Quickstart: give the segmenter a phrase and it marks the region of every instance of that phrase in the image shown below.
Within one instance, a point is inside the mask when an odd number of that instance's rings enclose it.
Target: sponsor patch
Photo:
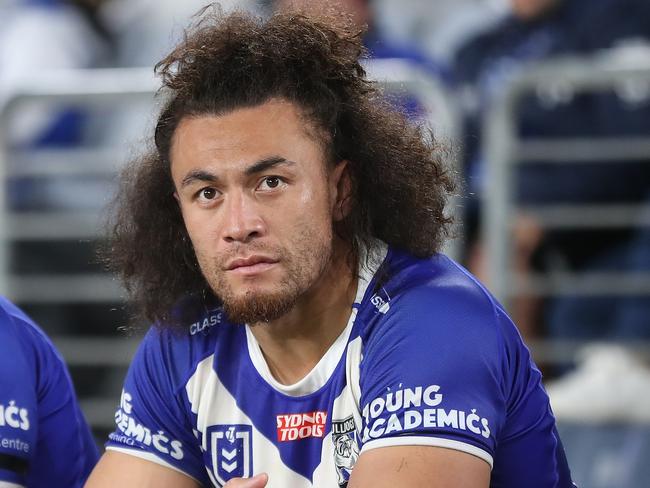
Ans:
[[[488,439],[491,434],[488,419],[481,416],[476,409],[462,410],[451,408],[442,408],[443,396],[440,385],[429,385],[410,388],[401,388],[378,397],[366,404],[362,411],[365,423],[362,438],[364,443],[381,437],[390,434],[412,431],[422,428],[429,429],[449,429],[470,432]]]
[[[293,414],[282,414],[276,416],[276,420],[278,441],[282,442],[303,439],[311,437],[322,438],[324,434],[327,417],[327,412],[317,411],[312,412]]]
[[[211,328],[221,323],[223,316],[223,312],[219,311],[211,314],[207,317],[199,321],[192,323],[189,328],[190,335],[195,335],[202,332],[207,332]]]
[[[115,420],[117,427],[121,433],[115,432],[109,435],[109,439],[114,442],[132,446],[143,445],[149,447],[151,446],[160,453],[168,455],[177,460],[183,459],[184,455],[182,443],[168,436],[165,431],[160,430],[153,432],[147,427],[139,423],[133,415],[132,395],[123,389],[120,401],[120,406],[115,414]]]
[[[26,431],[30,429],[29,412],[26,408],[19,407],[13,399],[6,404],[0,403],[0,426],[2,427],[7,426],[16,429]]]
[[[332,441],[334,445],[334,455],[335,467],[337,471],[337,480],[339,487],[343,488],[347,486],[352,470],[359,456],[359,450],[357,440],[355,419],[351,416],[339,421],[336,420],[332,421]]]

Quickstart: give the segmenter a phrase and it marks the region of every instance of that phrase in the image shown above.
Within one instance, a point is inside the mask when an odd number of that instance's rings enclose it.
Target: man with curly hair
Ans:
[[[452,222],[443,209],[454,184],[433,138],[392,108],[361,68],[361,34],[345,16],[308,16],[294,12],[277,13],[264,21],[242,13],[223,15],[208,8],[182,43],[158,65],[165,101],[156,127],[154,148],[125,169],[109,248],[111,261],[142,315],[153,323],[129,370],[106,451],[87,487],[383,487],[407,486],[452,487],[571,487],[570,476],[540,376],[513,325],[498,304],[465,270],[437,251]]]

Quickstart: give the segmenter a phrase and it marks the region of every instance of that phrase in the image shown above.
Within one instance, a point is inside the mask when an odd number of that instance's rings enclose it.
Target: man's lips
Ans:
[[[244,274],[253,274],[261,272],[271,267],[279,261],[266,256],[254,255],[246,258],[240,258],[230,261],[226,267],[227,271],[231,271]]]

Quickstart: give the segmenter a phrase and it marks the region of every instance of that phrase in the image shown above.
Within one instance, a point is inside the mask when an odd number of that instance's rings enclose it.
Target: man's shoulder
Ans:
[[[496,304],[493,298],[480,282],[468,271],[455,261],[443,254],[437,253],[428,258],[420,259],[405,253],[394,253],[390,261],[387,273],[389,277],[383,287],[387,292],[392,294],[396,304],[409,307],[424,307],[428,309],[439,307],[449,308],[462,302],[463,307],[472,306],[491,311]]]
[[[188,311],[179,309],[175,311],[176,316],[173,325],[154,324],[149,329],[142,340],[138,351],[132,362],[132,368],[146,371],[147,375],[170,377],[176,386],[181,386],[190,376],[199,363],[214,353],[219,341],[225,340],[236,330],[237,326],[229,322],[220,306],[214,306],[198,310],[194,308]]]
[[[191,296],[179,300],[172,310],[168,322],[157,322],[151,325],[144,339],[144,343],[165,344],[184,348],[191,344],[204,344],[215,340],[219,337],[220,329],[229,325],[222,307],[218,302],[207,301]]]
[[[503,313],[499,304],[472,275],[456,262],[442,254],[436,254],[426,259],[419,259],[405,253],[391,252],[384,269],[387,278],[383,281],[379,278],[364,310],[364,342],[383,342],[385,336],[397,341],[397,336],[434,338],[438,341],[444,340],[450,343],[474,339],[498,346],[501,324],[498,316]]]
[[[31,363],[33,356],[53,355],[60,358],[52,343],[39,326],[18,307],[5,298],[0,296],[0,349],[3,357],[10,356],[15,357],[20,354],[28,356]]]
[[[37,328],[34,322],[19,308],[3,296],[0,296],[0,323],[2,323],[2,327],[0,327],[0,333],[6,335],[20,333],[24,323],[25,326]]]

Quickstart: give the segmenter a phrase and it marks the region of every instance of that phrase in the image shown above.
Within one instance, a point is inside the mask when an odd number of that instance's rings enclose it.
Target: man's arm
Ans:
[[[150,461],[126,454],[109,450],[102,457],[94,469],[84,488],[116,488],[197,488],[201,486],[197,481],[178,471]]]
[[[133,456],[113,451],[107,451],[103,456],[93,471],[84,488],[128,488],[197,488],[202,487],[197,481],[182,473],[158,464]],[[247,479],[239,478],[231,480],[226,484],[224,488],[264,488],[268,481],[268,476],[263,473]]]
[[[470,454],[450,449],[428,446],[392,446],[372,449],[361,454],[353,469],[348,488],[390,488],[398,486],[414,486],[430,488],[488,488],[490,478],[490,468],[487,462]]]

